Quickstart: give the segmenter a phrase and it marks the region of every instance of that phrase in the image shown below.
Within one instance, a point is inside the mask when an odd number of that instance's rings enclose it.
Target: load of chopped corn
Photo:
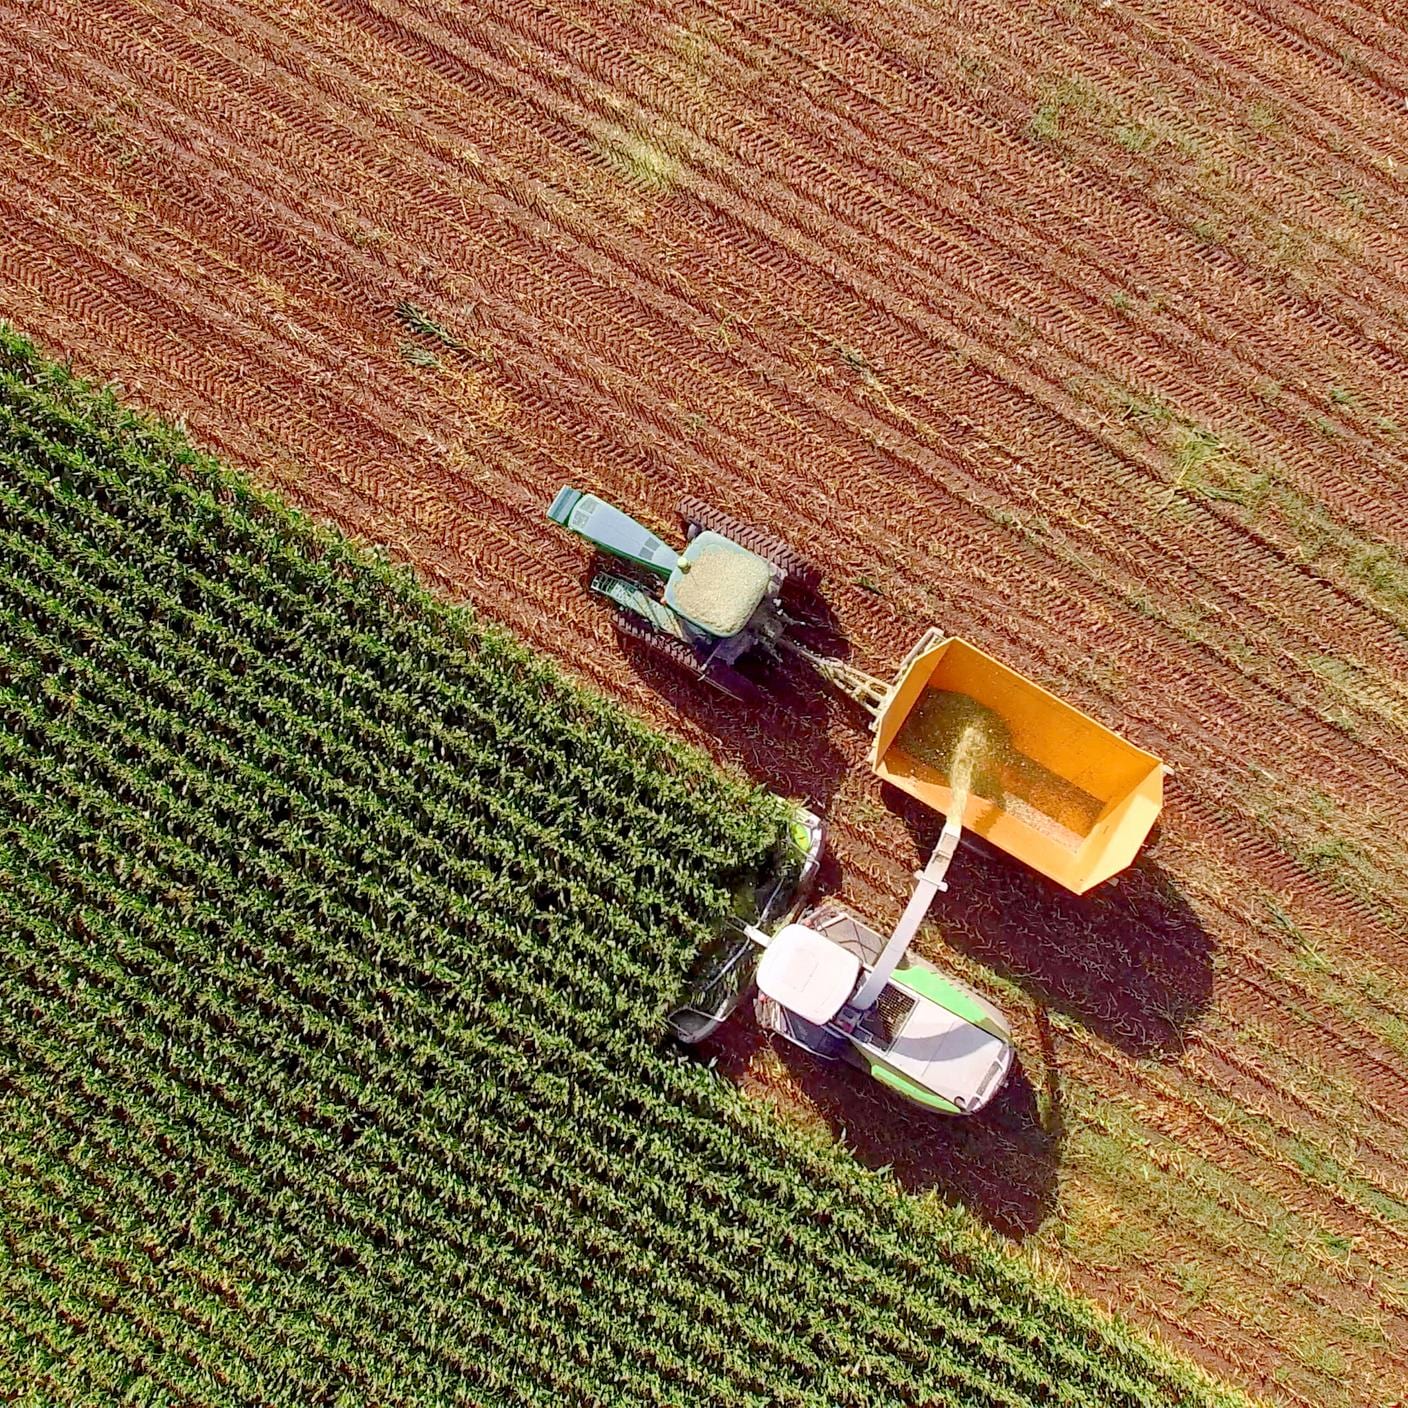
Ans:
[[[909,759],[941,775],[952,794],[952,813],[961,817],[970,797],[977,797],[1070,849],[1076,849],[1104,809],[1102,801],[1015,748],[1008,725],[997,712],[962,693],[928,689],[905,720],[894,743]]]
[[[681,563],[671,583],[670,604],[690,621],[715,635],[727,637],[742,629],[766,591],[771,579],[771,570],[765,561],[753,554],[725,545],[706,543],[695,547]]]

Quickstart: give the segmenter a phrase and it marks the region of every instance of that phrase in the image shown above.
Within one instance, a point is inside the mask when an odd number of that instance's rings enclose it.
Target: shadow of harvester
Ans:
[[[743,1088],[759,1091],[809,1119],[818,1120],[865,1167],[890,1174],[907,1193],[936,1193],[946,1201],[961,1203],[1003,1234],[1019,1239],[1033,1233],[1054,1209],[1062,1129],[1058,1109],[1049,1108],[1043,1120],[1037,1093],[1018,1059],[1002,1089],[982,1111],[964,1118],[935,1114],[903,1100],[847,1063],[822,1061],[779,1037],[770,1037],[755,1027],[745,1006],[709,1045],[721,1072]]]

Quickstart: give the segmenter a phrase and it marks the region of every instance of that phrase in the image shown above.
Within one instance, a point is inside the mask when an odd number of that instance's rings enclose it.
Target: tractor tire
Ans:
[[[652,630],[649,626],[622,612],[614,612],[612,619],[616,631],[624,640],[643,647],[674,667],[707,684],[738,702],[748,706],[763,701],[764,691],[752,680],[732,666],[717,664],[703,671],[693,650],[677,638]]]
[[[699,663],[692,649],[682,641],[675,637],[653,630],[642,622],[621,611],[615,611],[612,615],[613,624],[618,635],[627,641],[640,644],[672,665],[696,677],[700,676]]]
[[[822,580],[822,572],[780,539],[758,528],[744,524],[698,499],[689,496],[680,502],[679,511],[691,540],[699,530],[717,532],[762,557],[778,570],[794,589],[807,593],[816,591]]]

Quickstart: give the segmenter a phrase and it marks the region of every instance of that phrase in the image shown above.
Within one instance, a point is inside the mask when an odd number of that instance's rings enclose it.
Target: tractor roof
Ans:
[[[712,635],[725,639],[742,631],[771,585],[773,570],[764,559],[719,534],[707,531],[699,533],[689,544],[670,576],[664,594],[665,603],[693,624]]]

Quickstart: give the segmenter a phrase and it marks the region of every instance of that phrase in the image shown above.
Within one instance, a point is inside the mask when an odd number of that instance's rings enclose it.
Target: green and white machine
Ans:
[[[597,572],[590,589],[613,603],[617,629],[738,700],[751,700],[758,692],[756,683],[738,668],[746,656],[775,660],[782,637],[797,622],[783,606],[783,588],[814,590],[820,575],[782,542],[692,499],[681,504],[687,542],[678,552],[630,516],[592,494],[564,486],[548,508],[548,518],[633,569],[627,573]]]
[[[948,827],[895,931],[887,939],[833,903],[805,908],[824,847],[824,823],[813,812],[798,809],[773,876],[759,889],[754,922],[735,921],[701,958],[684,1002],[669,1017],[676,1038],[692,1045],[712,1035],[750,995],[760,1025],[825,1060],[842,1059],[854,1064],[907,1100],[944,1114],[965,1115],[981,1110],[1004,1084],[1013,1060],[1012,1032],[1002,1013],[978,993],[908,950],[920,921],[938,890],[958,839],[957,827]]]
[[[759,995],[755,1007],[760,1024],[823,1059],[846,1058],[913,1103],[949,1114],[972,1114],[986,1105],[1008,1077],[1013,1055],[1011,1029],[1000,1011],[966,986],[909,950],[935,895],[946,887],[945,876],[960,839],[961,826],[948,820],[894,931],[886,938],[834,904],[817,907],[770,935],[753,929],[748,936],[763,950],[755,975]]]
[[[946,1114],[965,1115],[981,1110],[1004,1084],[1013,1060],[1012,1032],[1002,1012],[960,981],[907,950],[892,968],[884,961],[885,938],[834,904],[817,908],[768,938],[754,977],[760,994],[754,1004],[760,1025],[824,1059],[847,1059],[911,1102]]]

